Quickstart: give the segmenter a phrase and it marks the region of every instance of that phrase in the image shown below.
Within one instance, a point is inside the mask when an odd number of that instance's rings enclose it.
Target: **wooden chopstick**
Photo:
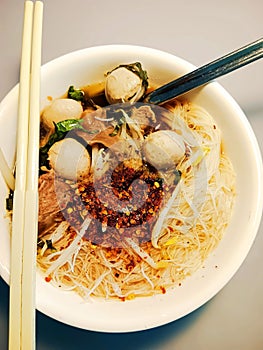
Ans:
[[[35,349],[35,289],[37,236],[38,230],[38,188],[39,156],[39,138],[40,116],[40,76],[41,58],[42,26],[43,4],[40,0],[35,3],[33,28],[31,74],[30,94],[29,131],[27,161],[27,175],[25,205],[24,228],[23,253],[22,288],[22,349],[27,350]]]
[[[21,297],[22,255],[23,239],[24,217],[24,204],[26,181],[27,151],[28,131],[29,109],[30,66],[31,64],[31,42],[32,32],[33,10],[33,3],[26,0],[24,10],[24,18],[20,75],[19,95],[18,114],[17,137],[16,164],[16,176],[13,207],[12,227],[11,248],[10,284],[9,317],[9,350],[20,349],[21,317]]]
[[[35,283],[36,261],[37,219],[38,205],[37,194],[39,131],[39,101],[40,95],[39,91],[40,81],[41,48],[43,5],[42,1],[36,1],[35,6],[32,1],[26,0],[24,8],[24,18],[21,62],[19,96],[16,163],[16,173],[12,225],[11,254],[10,281],[9,332],[9,350],[19,349],[28,350],[35,348]]]

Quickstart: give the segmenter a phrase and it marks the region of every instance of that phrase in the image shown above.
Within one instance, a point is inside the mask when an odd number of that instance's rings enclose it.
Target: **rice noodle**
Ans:
[[[152,242],[145,242],[139,245],[132,239],[127,239],[122,248],[110,250],[102,246],[97,246],[83,238],[90,222],[88,218],[79,234],[71,235],[69,229],[65,230],[64,236],[53,242],[57,252],[52,253],[45,251],[43,256],[38,253],[38,264],[40,268],[46,275],[50,276],[54,284],[66,290],[74,290],[85,298],[92,296],[107,298],[120,298],[131,299],[136,296],[145,296],[157,293],[164,293],[167,288],[180,284],[184,278],[192,274],[203,265],[204,261],[219,243],[230,220],[235,198],[235,174],[231,163],[228,157],[222,150],[222,144],[221,133],[211,116],[202,108],[188,102],[176,101],[165,106],[172,112],[162,115],[162,122],[170,128],[183,136],[187,151],[186,155],[177,167],[182,173],[181,179],[167,204],[160,214],[152,233]],[[125,115],[126,121],[135,134],[137,139],[141,139],[139,128],[129,117]],[[126,126],[122,125],[122,137],[132,140],[127,134]],[[96,163],[102,154],[96,151]]]

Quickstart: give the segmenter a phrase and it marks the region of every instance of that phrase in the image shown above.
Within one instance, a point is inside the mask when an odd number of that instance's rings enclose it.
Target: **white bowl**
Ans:
[[[213,82],[190,93],[188,97],[205,108],[215,119],[222,131],[226,150],[231,159],[237,174],[237,196],[233,215],[224,237],[217,248],[211,255],[203,268],[185,280],[181,287],[169,291],[165,294],[152,297],[140,298],[125,302],[115,301],[101,301],[94,299],[86,303],[77,295],[71,292],[63,292],[45,282],[38,274],[36,302],[38,310],[53,318],[70,325],[89,330],[112,332],[123,332],[149,329],[175,320],[198,308],[219,292],[234,275],[246,257],[256,236],[261,217],[263,202],[263,178],[261,156],[255,136],[245,115],[235,101],[218,83]],[[149,74],[150,80],[159,85],[167,82],[193,69],[193,65],[173,55],[153,49],[143,47],[123,45],[111,45],[89,48],[71,53],[56,59],[44,65],[41,71],[41,99],[44,104],[48,95],[56,97],[62,95],[67,89],[69,85],[82,86],[89,83],[103,81],[105,72],[119,64],[140,61]],[[15,145],[18,85],[5,97],[0,106],[0,145],[10,164],[13,164]],[[7,189],[1,176],[0,181],[0,194],[2,199],[0,205],[1,216],[0,221],[1,236],[0,253],[0,274],[7,283],[9,282],[10,251],[9,222],[4,218]]]

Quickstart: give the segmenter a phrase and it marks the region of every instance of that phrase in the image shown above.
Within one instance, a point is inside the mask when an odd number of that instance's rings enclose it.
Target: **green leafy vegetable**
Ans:
[[[79,129],[84,131],[87,132],[87,130],[82,126],[83,120],[84,119],[69,119],[62,121],[55,124],[56,131],[62,133],[68,132],[74,129]]]
[[[84,92],[82,90],[74,88],[74,86],[70,86],[68,90],[68,92],[67,97],[71,99],[75,99],[73,100],[84,102],[85,96]]]
[[[117,135],[122,125],[125,124],[126,121],[125,116],[123,116],[119,119],[118,124],[116,124],[113,131],[108,135],[112,137]]]
[[[78,89],[71,85],[68,90],[67,95],[67,96],[69,99],[73,99],[77,101],[81,102],[82,105],[84,110],[88,107],[92,107],[95,111],[98,107],[97,105],[93,100],[93,99],[89,97],[87,93],[84,93],[84,91],[80,89]]]

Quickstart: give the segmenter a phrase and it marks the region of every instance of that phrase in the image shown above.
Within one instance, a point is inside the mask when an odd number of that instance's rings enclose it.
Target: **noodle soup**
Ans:
[[[191,275],[202,266],[205,260],[219,243],[230,220],[235,198],[235,172],[228,156],[223,149],[221,131],[214,119],[205,109],[187,99],[174,100],[160,107],[143,103],[143,96],[152,88],[148,86],[137,101],[107,101],[107,80],[97,84],[82,88],[71,86],[63,97],[51,99],[50,104],[42,111],[41,122],[40,173],[39,182],[39,233],[37,261],[46,281],[64,290],[73,290],[86,299],[91,296],[127,300],[166,292],[169,287],[179,287],[187,276]]]
[[[173,158],[179,179],[170,185],[165,176],[166,172],[151,158],[159,185],[169,189],[166,196],[161,196],[159,214],[153,217],[151,223],[155,224],[158,216],[161,228],[168,223],[161,219],[168,219],[174,227],[168,225],[157,238],[157,248],[152,249],[153,245],[150,239],[137,240],[135,235],[131,236],[129,251],[136,259],[136,264],[125,276],[131,278],[131,288],[126,284],[121,290],[116,289],[114,296],[109,289],[104,297],[99,297],[107,287],[103,281],[120,281],[118,275],[111,278],[110,269],[118,268],[116,257],[120,266],[126,255],[120,256],[119,246],[111,247],[107,238],[102,245],[89,246],[90,251],[96,247],[107,257],[102,266],[102,255],[98,257],[98,264],[89,261],[84,253],[85,261],[78,254],[87,248],[88,242],[80,237],[76,241],[76,230],[82,229],[73,223],[72,235],[62,235],[69,229],[66,221],[52,238],[42,235],[44,223],[40,220],[39,240],[38,255],[39,268],[36,277],[36,306],[39,311],[61,322],[84,329],[107,332],[126,332],[149,329],[175,320],[193,311],[215,296],[230,280],[244,261],[254,241],[261,218],[263,202],[261,154],[254,134],[245,115],[230,95],[219,84],[212,82],[185,95],[171,106],[166,105],[166,114],[161,130],[168,132],[172,127],[170,116],[175,114],[175,132],[182,137],[180,129],[189,132],[184,140],[184,150],[179,138],[175,137],[178,157]],[[90,96],[99,95],[105,87],[105,74],[121,63],[140,62],[149,75],[149,86],[158,87],[195,68],[189,63],[173,55],[157,50],[143,47],[124,45],[111,45],[84,49],[58,58],[41,67],[41,100],[43,109],[58,97],[66,97],[65,92],[72,85],[85,91],[88,83],[94,88],[95,81],[103,84],[94,91],[89,90]],[[17,85],[0,104],[0,136],[1,147],[9,164],[14,164],[18,91]],[[6,217],[5,201],[3,200],[1,217],[0,272],[2,278],[9,284],[10,268],[10,222]],[[65,144],[65,153],[68,145],[78,151],[81,168],[78,176],[84,174],[92,161],[91,147],[77,139]],[[202,165],[202,172],[183,171],[191,168],[180,157],[183,149],[185,160],[193,155],[187,145],[201,145],[200,158],[196,152],[196,160],[192,159],[194,166]],[[68,171],[69,179],[62,181],[56,175],[55,188],[62,191],[54,191],[54,198],[59,198],[59,193],[63,193],[63,186],[68,189],[72,182],[78,183],[75,171]],[[206,183],[219,158],[213,158],[210,148],[220,150],[220,177],[211,177],[209,192]],[[160,278],[147,262],[139,255],[138,242],[151,258],[150,262],[159,263]],[[133,180],[134,188],[150,190],[158,186],[145,183],[145,172],[143,177]],[[64,266],[60,266],[59,256],[71,246],[72,251],[68,250],[69,258]],[[0,177],[0,191],[3,198],[9,196],[6,185]],[[170,214],[163,211],[173,193],[173,209]],[[88,218],[85,212],[87,202],[82,192],[83,218],[88,225]],[[77,276],[77,268],[82,274],[86,269],[90,274],[85,275],[84,283]],[[113,174],[117,174],[121,168],[110,163]],[[47,270],[56,261],[58,267],[48,275]],[[60,211],[64,208],[62,195],[57,219],[61,221]],[[217,197],[219,191],[223,197],[229,196],[222,208],[222,197]],[[225,210],[225,205],[230,208],[233,204],[232,216]],[[113,261],[106,254],[110,253],[112,259],[114,248],[117,254]],[[65,204],[69,202],[69,192],[65,191]],[[164,155],[161,159],[169,165],[169,157]],[[203,200],[202,217],[197,215]],[[174,262],[165,263],[169,256],[173,256]],[[77,103],[73,110],[82,114]],[[125,204],[114,195],[117,204]],[[160,280],[159,287],[151,279]],[[228,190],[233,182],[234,193]],[[151,145],[161,142],[157,137]],[[102,203],[106,201],[95,191]],[[63,161],[58,163],[59,169],[63,168]],[[40,174],[48,177],[52,175],[47,172]],[[217,224],[220,231],[211,229]],[[229,158],[237,178],[232,178],[233,170]],[[176,238],[169,240],[168,236],[173,234]],[[72,118],[72,109],[66,116]],[[66,122],[67,127],[77,125]],[[91,157],[87,159],[86,147]],[[190,225],[196,224],[196,229],[191,229]],[[57,220],[54,214],[50,222]],[[95,133],[90,135],[96,142]],[[184,230],[180,235],[177,227]],[[42,132],[43,141],[47,133]],[[182,112],[185,117],[177,118]],[[146,297],[138,297],[143,292]],[[112,145],[107,146],[113,152]],[[138,109],[141,102],[136,102]],[[102,182],[97,181],[97,188]],[[65,222],[66,214],[61,219]],[[101,106],[103,102],[95,101]],[[139,281],[138,289],[135,281]],[[169,288],[169,282],[174,281]],[[133,240],[137,245],[132,245]]]

